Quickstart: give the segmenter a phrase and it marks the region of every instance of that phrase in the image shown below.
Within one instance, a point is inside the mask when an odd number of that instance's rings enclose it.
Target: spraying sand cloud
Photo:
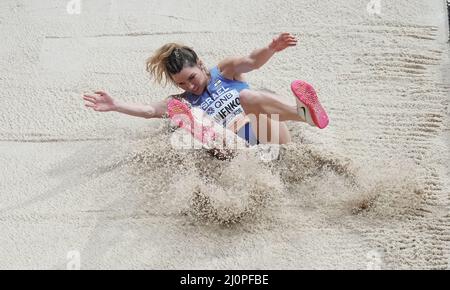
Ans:
[[[55,5],[52,0],[24,3],[2,1],[0,12],[2,44],[0,64],[7,69],[0,72],[0,125],[0,268],[41,268],[66,269],[69,265],[67,256],[78,257],[80,268],[221,269],[367,269],[444,269],[448,267],[449,231],[449,99],[449,65],[443,1],[381,1],[368,12],[367,1],[277,1],[255,5],[256,1],[191,1],[188,6],[171,0],[153,6],[149,1],[117,2],[113,8],[110,1],[82,1],[80,14],[67,14],[66,3]],[[209,67],[225,56],[247,53],[281,31],[290,31],[300,39],[296,49],[270,62],[265,69],[248,76],[251,86],[269,88],[291,102],[290,80],[301,78],[313,84],[330,115],[330,125],[323,131],[296,124],[288,124],[293,136],[293,143],[281,146],[279,158],[264,163],[256,150],[241,150],[229,161],[218,161],[204,151],[172,148],[170,139],[173,135],[165,121],[143,120],[109,114],[94,114],[85,110],[80,102],[80,94],[103,87],[122,100],[143,103],[152,102],[174,93],[173,89],[150,86],[144,67],[145,59],[163,43],[178,41],[193,45]],[[208,11],[223,11],[220,19]],[[235,11],[228,10],[227,5],[241,7]]]

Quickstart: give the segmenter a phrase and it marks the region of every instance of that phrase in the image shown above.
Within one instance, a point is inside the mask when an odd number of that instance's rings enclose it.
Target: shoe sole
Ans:
[[[177,100],[171,100],[168,104],[168,109],[169,117],[175,125],[188,131],[195,138],[203,144],[209,150],[208,144],[213,141],[216,140],[217,136],[213,128],[203,126],[203,125],[200,121],[196,120],[191,111],[187,105]]]
[[[313,122],[318,128],[322,129],[326,127],[329,123],[329,119],[327,114],[322,106],[319,101],[317,94],[312,86],[304,81],[296,80],[291,83],[291,89],[296,98],[297,103],[299,107],[305,107],[308,109],[306,115],[308,119],[308,112]]]

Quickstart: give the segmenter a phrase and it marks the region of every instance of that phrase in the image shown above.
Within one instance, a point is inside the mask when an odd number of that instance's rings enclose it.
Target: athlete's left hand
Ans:
[[[296,46],[297,42],[297,40],[294,36],[289,33],[283,33],[278,36],[279,37],[274,38],[272,42],[269,46],[269,48],[277,52],[281,51],[291,46]]]

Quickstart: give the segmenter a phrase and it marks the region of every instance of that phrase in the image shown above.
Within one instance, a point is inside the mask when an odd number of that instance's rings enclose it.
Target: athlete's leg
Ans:
[[[296,80],[291,83],[291,89],[295,97],[296,106],[292,106],[282,101],[280,97],[267,91],[254,91],[246,90],[242,91],[241,103],[244,103],[248,110],[257,110],[269,114],[278,114],[280,117],[280,121],[285,121],[289,120],[296,121],[303,121],[314,127],[317,127],[323,129],[328,126],[329,122],[328,116],[325,110],[322,106],[313,87],[304,81]]]
[[[250,119],[252,125],[252,129],[259,142],[265,144],[286,144],[291,141],[291,137],[288,129],[285,122],[279,122],[273,115],[271,116],[264,113],[255,111],[255,112],[247,114]]]
[[[260,112],[267,115],[274,114],[279,114],[279,122],[288,121],[300,121],[304,122],[305,120],[300,117],[297,111],[297,104],[290,105],[285,102],[281,100],[281,97],[266,91],[258,91],[245,89],[240,92],[240,101],[243,108],[253,112],[254,111]]]
[[[290,133],[284,121],[290,120],[297,121],[302,121],[298,115],[296,110],[296,106],[291,106],[283,102],[281,102],[275,97],[264,92],[249,90],[242,90],[240,93],[240,102],[246,114],[250,117],[252,128],[258,139],[262,143],[274,143],[285,144],[291,141]]]

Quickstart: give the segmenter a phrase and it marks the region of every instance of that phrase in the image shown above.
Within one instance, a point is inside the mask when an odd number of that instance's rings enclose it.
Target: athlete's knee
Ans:
[[[280,137],[280,144],[287,144],[291,142],[291,135],[287,126],[285,122],[281,122],[279,123]]]
[[[241,105],[245,105],[250,103],[251,99],[253,94],[251,90],[245,89],[241,91],[240,90],[239,97]]]
[[[239,95],[241,105],[244,107],[252,107],[258,105],[259,103],[260,96],[259,95],[257,92],[246,89],[245,89],[241,91]]]
[[[280,136],[279,144],[281,145],[285,144],[289,144],[291,141],[292,140],[290,135],[288,132],[288,134]]]

